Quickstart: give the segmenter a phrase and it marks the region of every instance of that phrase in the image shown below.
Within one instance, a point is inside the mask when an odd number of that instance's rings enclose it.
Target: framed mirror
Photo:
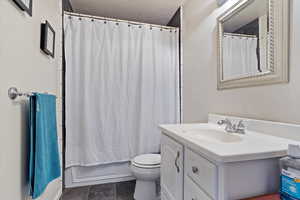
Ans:
[[[226,11],[218,18],[218,89],[224,89],[264,85],[268,84],[285,83],[289,82],[289,58],[289,0],[241,0]]]

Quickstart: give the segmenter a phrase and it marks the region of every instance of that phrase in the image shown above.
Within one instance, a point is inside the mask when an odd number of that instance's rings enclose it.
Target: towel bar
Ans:
[[[17,88],[16,87],[12,87],[8,89],[8,96],[11,100],[15,100],[18,96],[24,96],[28,97],[32,96],[32,93],[25,93],[19,92]]]
[[[14,100],[18,97],[22,96],[29,97],[33,95],[33,93],[31,92],[25,93],[19,92],[17,88],[16,87],[12,87],[8,89],[8,97],[12,100]],[[44,93],[47,94],[49,93]]]

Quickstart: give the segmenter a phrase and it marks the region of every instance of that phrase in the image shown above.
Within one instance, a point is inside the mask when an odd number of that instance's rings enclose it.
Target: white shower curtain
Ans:
[[[115,163],[127,161],[138,154],[154,152],[160,152],[160,132],[157,125],[167,123],[175,123],[179,121],[179,66],[178,31],[172,30],[164,30],[146,25],[139,26],[125,23],[107,21],[65,16],[65,46],[66,68],[66,167],[77,166],[91,166]]]
[[[240,36],[229,35],[225,35],[223,38],[223,79],[226,80],[234,78],[254,75],[259,73],[258,67],[257,50],[257,38],[253,38]]]

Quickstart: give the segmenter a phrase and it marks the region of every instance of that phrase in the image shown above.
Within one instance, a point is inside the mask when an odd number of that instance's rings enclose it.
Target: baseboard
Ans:
[[[62,189],[60,189],[55,198],[55,200],[60,200],[60,199],[62,195]]]

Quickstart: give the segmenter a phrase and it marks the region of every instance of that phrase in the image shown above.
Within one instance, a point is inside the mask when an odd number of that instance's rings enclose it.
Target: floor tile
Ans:
[[[126,182],[118,183],[116,184],[117,196],[117,200],[131,200],[135,199],[133,198],[135,187],[135,181],[128,181],[130,182]]]
[[[89,188],[90,187],[81,187],[77,188],[65,189],[63,194],[61,200],[88,200]]]
[[[91,186],[89,193],[88,200],[116,200],[116,184],[102,184],[104,185],[99,185]]]

